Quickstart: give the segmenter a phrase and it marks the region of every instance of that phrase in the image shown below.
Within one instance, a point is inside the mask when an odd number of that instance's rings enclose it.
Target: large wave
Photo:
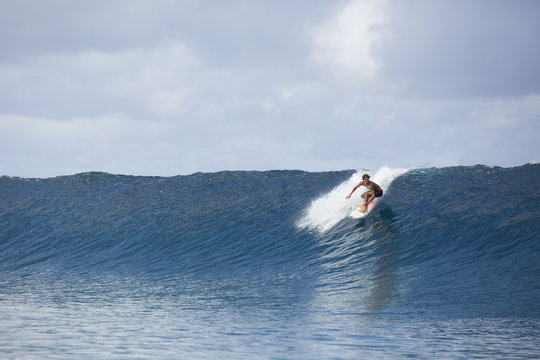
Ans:
[[[369,216],[361,220],[348,219],[349,212],[360,200],[360,190],[349,200],[344,199],[365,170],[313,173],[298,171],[228,172],[171,177],[137,177],[92,173],[47,179],[0,178],[0,271],[31,274],[50,269],[74,272],[130,273],[162,279],[188,275],[226,277],[242,274],[313,279],[315,286],[333,292],[372,287],[374,294],[390,292],[408,303],[407,309],[467,312],[484,311],[490,314],[526,313],[531,316],[540,316],[537,304],[540,299],[538,280],[540,273],[540,164],[509,168],[478,166],[422,169],[393,169],[385,167],[373,173],[372,179],[383,187],[385,193]]]

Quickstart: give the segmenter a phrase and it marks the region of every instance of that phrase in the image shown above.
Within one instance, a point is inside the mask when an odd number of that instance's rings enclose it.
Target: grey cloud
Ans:
[[[147,47],[159,40],[174,39],[186,42],[202,54],[207,55],[207,61],[226,65],[248,63],[255,64],[293,58],[301,51],[306,51],[304,42],[308,26],[326,16],[326,11],[333,6],[332,2],[317,0],[303,2],[281,3],[276,2],[236,0],[229,1],[159,0],[154,1],[124,0],[77,2],[66,0],[51,0],[44,2],[25,0],[15,1],[1,0],[0,5],[0,45],[4,50],[0,57],[4,59],[19,59],[24,56],[44,52],[74,52],[90,49],[105,51],[134,47]]]
[[[390,1],[387,24],[379,29],[385,36],[373,51],[381,66],[381,79],[399,84],[402,88],[401,96],[441,97],[457,98],[521,96],[540,92],[540,43],[537,38],[540,33],[540,2],[532,1],[475,0],[471,1]]]

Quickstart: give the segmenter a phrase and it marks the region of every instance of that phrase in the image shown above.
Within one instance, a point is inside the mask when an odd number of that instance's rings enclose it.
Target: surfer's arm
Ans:
[[[363,181],[361,182],[353,188],[349,195],[347,195],[346,199],[349,199],[356,189],[362,185],[363,185]]]

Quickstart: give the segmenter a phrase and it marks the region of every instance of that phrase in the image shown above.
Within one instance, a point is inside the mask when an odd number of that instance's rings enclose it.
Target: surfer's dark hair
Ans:
[[[367,174],[365,174],[362,176],[362,180],[367,179],[365,178],[369,179],[371,177]]]

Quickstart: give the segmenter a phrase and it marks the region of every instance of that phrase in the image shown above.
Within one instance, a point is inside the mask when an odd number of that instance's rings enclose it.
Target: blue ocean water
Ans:
[[[104,359],[147,358],[172,359],[244,359],[473,358],[499,359],[540,358],[540,164],[507,168],[479,166],[401,170],[385,168],[371,174],[386,192],[369,216],[355,221],[347,215],[360,201],[360,189],[350,201],[345,199],[363,171],[318,172],[288,171],[200,173],[173,177],[140,177],[90,173],[46,179],[0,177],[0,358],[15,359]]]

